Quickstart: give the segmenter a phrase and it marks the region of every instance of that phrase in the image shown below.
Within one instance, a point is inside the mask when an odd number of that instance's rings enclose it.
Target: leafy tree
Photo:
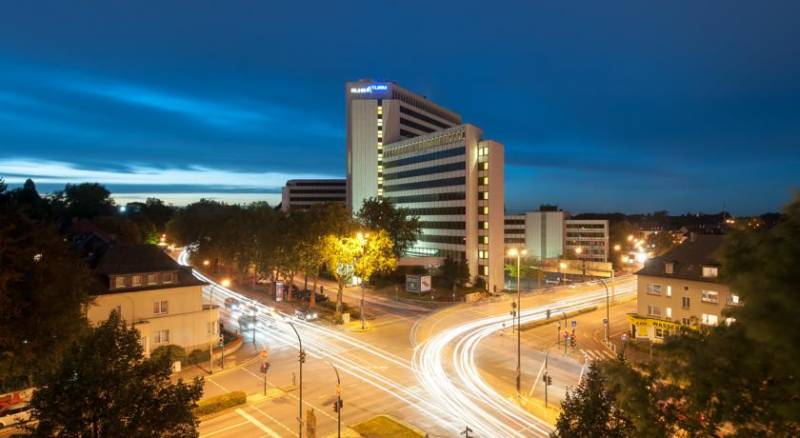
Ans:
[[[342,310],[343,292],[345,284],[351,280],[354,274],[354,268],[355,260],[361,251],[359,242],[355,237],[349,236],[341,236],[330,234],[324,237],[322,247],[322,254],[337,282],[336,317],[341,317]]]
[[[68,215],[77,218],[85,218],[90,219],[98,216],[115,214],[114,200],[110,198],[111,192],[102,185],[97,183],[82,183],[80,184],[67,184],[64,190],[61,194],[57,194],[57,197],[63,197],[64,204]]]
[[[613,437],[629,437],[633,428],[630,420],[615,404],[614,393],[607,390],[606,381],[600,369],[596,364],[592,364],[577,388],[568,392],[561,405],[562,411],[556,423],[552,437],[586,438]]]
[[[189,437],[198,436],[197,421],[192,412],[202,394],[202,378],[196,378],[188,384],[179,379],[174,385],[170,380],[171,364],[168,357],[144,359],[137,329],[127,326],[116,312],[112,312],[108,320],[83,335],[70,346],[61,363],[56,369],[42,374],[38,380],[38,388],[31,399],[32,417],[39,422],[31,429],[34,436],[70,436]]]
[[[178,345],[172,344],[171,344],[158,347],[151,352],[150,357],[155,360],[161,360],[163,358],[169,363],[173,363],[177,361],[183,362],[187,361],[188,356],[184,348]]]
[[[33,370],[48,369],[58,362],[65,348],[87,325],[83,310],[96,290],[98,283],[86,265],[71,250],[52,225],[31,220],[16,211],[0,212],[0,384],[23,378],[29,383]]]
[[[355,259],[354,270],[355,275],[365,281],[370,281],[374,274],[382,272],[388,272],[396,266],[397,258],[396,258],[392,240],[388,232],[381,230],[358,235],[355,239],[359,242],[360,252]]]
[[[142,242],[142,238],[139,226],[134,222],[125,217],[117,216],[99,216],[91,220],[98,228],[112,237],[116,241],[131,244],[137,244]]]
[[[532,263],[535,261],[529,257],[525,257],[520,260],[519,269],[520,280],[530,280],[538,278],[542,273],[540,269]],[[514,262],[505,265],[504,268],[511,278],[512,277],[515,281],[518,273],[517,270],[517,264],[515,259]]]
[[[466,261],[460,260],[456,260],[448,256],[440,267],[439,272],[441,278],[444,283],[454,291],[459,287],[462,287],[465,283],[469,281],[469,269]]]
[[[388,233],[394,245],[394,252],[396,257],[401,257],[405,252],[417,239],[420,232],[421,224],[417,216],[412,217],[408,215],[407,209],[401,208],[396,208],[388,198],[370,198],[365,200],[357,215],[358,218],[364,226],[372,230],[383,230]]]

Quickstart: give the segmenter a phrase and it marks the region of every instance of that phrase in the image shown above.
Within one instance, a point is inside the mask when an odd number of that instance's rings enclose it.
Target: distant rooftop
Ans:
[[[100,254],[96,258],[94,269],[95,273],[103,278],[106,292],[121,292],[135,290],[149,290],[162,288],[200,285],[207,284],[193,277],[190,269],[180,265],[168,255],[159,246],[148,244],[111,244]],[[170,283],[160,283],[156,285],[148,285],[142,280],[142,286],[109,290],[111,276],[117,276],[138,275],[152,273],[166,273],[173,272],[177,274]]]

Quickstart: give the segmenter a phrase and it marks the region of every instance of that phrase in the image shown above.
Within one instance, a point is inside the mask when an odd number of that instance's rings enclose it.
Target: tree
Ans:
[[[33,370],[48,369],[58,362],[65,348],[87,325],[83,310],[98,287],[95,277],[81,259],[73,252],[51,224],[33,221],[17,211],[0,212],[0,387],[5,385],[14,386],[14,381],[30,384]]]
[[[469,279],[469,269],[466,261],[460,260],[456,260],[448,256],[440,267],[439,272],[443,282],[454,291],[459,287],[462,287]]]
[[[332,234],[325,236],[322,247],[325,260],[337,281],[338,288],[336,306],[336,314],[337,318],[341,316],[343,293],[344,285],[356,275],[364,281],[368,281],[375,273],[388,271],[396,265],[392,242],[388,234],[382,230],[375,232],[359,234],[355,236],[339,236]]]
[[[520,279],[525,280],[536,279],[541,273],[540,269],[533,265],[533,259],[529,257],[520,259],[519,270]],[[504,266],[505,271],[509,274],[509,276],[516,280],[518,274],[516,261],[515,261]]]
[[[84,218],[91,219],[97,216],[115,214],[114,200],[110,198],[111,192],[102,185],[97,183],[83,183],[79,184],[67,184],[62,194],[57,195],[63,197],[64,202],[68,215],[75,218]]]
[[[188,384],[179,379],[174,385],[170,380],[171,364],[167,355],[145,360],[137,329],[127,326],[115,310],[106,322],[86,333],[70,346],[61,363],[55,370],[43,373],[38,379],[38,388],[31,399],[32,418],[39,422],[30,428],[34,436],[82,436],[91,437],[114,436],[159,437],[198,437],[196,418],[192,411],[202,394],[202,378],[196,378]]]
[[[556,423],[552,437],[586,438],[609,437],[629,437],[633,428],[628,417],[615,406],[614,393],[608,391],[606,387],[606,380],[597,364],[592,364],[577,388],[568,392],[561,405],[562,411]]]
[[[416,241],[420,233],[421,225],[418,217],[408,215],[408,210],[403,208],[396,208],[388,198],[368,198],[364,202],[357,215],[360,222],[366,227],[372,230],[383,230],[387,232],[394,245],[394,252],[396,257],[400,257],[404,254],[408,247]]]

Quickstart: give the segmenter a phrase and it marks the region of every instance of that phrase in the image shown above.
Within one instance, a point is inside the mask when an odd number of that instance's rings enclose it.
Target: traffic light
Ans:
[[[333,402],[333,406],[334,412],[338,412],[337,413],[343,408],[343,400],[339,399]]]
[[[269,362],[265,362],[261,364],[261,373],[266,374],[268,371],[271,365]]]
[[[546,311],[546,319],[549,319],[551,316],[551,311],[552,310],[548,309]]]
[[[221,349],[224,345],[224,338],[221,334],[219,337],[219,346]]]
[[[304,363],[306,359],[306,354],[304,350],[301,350],[299,353],[299,359],[300,363]]]
[[[547,377],[547,382],[545,383],[549,386],[552,386],[552,377],[548,375],[549,376],[545,376]]]
[[[570,345],[571,347],[575,347],[576,345],[576,338],[573,334],[570,338]]]

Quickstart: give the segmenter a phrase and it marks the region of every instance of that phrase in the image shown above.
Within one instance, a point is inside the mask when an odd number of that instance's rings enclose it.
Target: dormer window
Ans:
[[[718,276],[718,267],[712,266],[703,266],[702,271],[702,276],[705,278],[717,278]]]
[[[173,283],[176,281],[175,278],[176,274],[173,272],[167,272],[162,274],[162,282],[165,284]]]
[[[674,274],[674,267],[675,263],[673,262],[666,262],[665,265],[665,273],[668,274]]]
[[[125,277],[123,276],[114,276],[112,282],[113,280],[112,288],[115,289],[121,289],[126,287]]]
[[[158,283],[158,274],[152,273],[147,275],[147,284],[150,285],[157,285]]]
[[[142,284],[142,279],[140,275],[134,275],[130,278],[132,278],[131,285],[133,287],[140,287]]]

